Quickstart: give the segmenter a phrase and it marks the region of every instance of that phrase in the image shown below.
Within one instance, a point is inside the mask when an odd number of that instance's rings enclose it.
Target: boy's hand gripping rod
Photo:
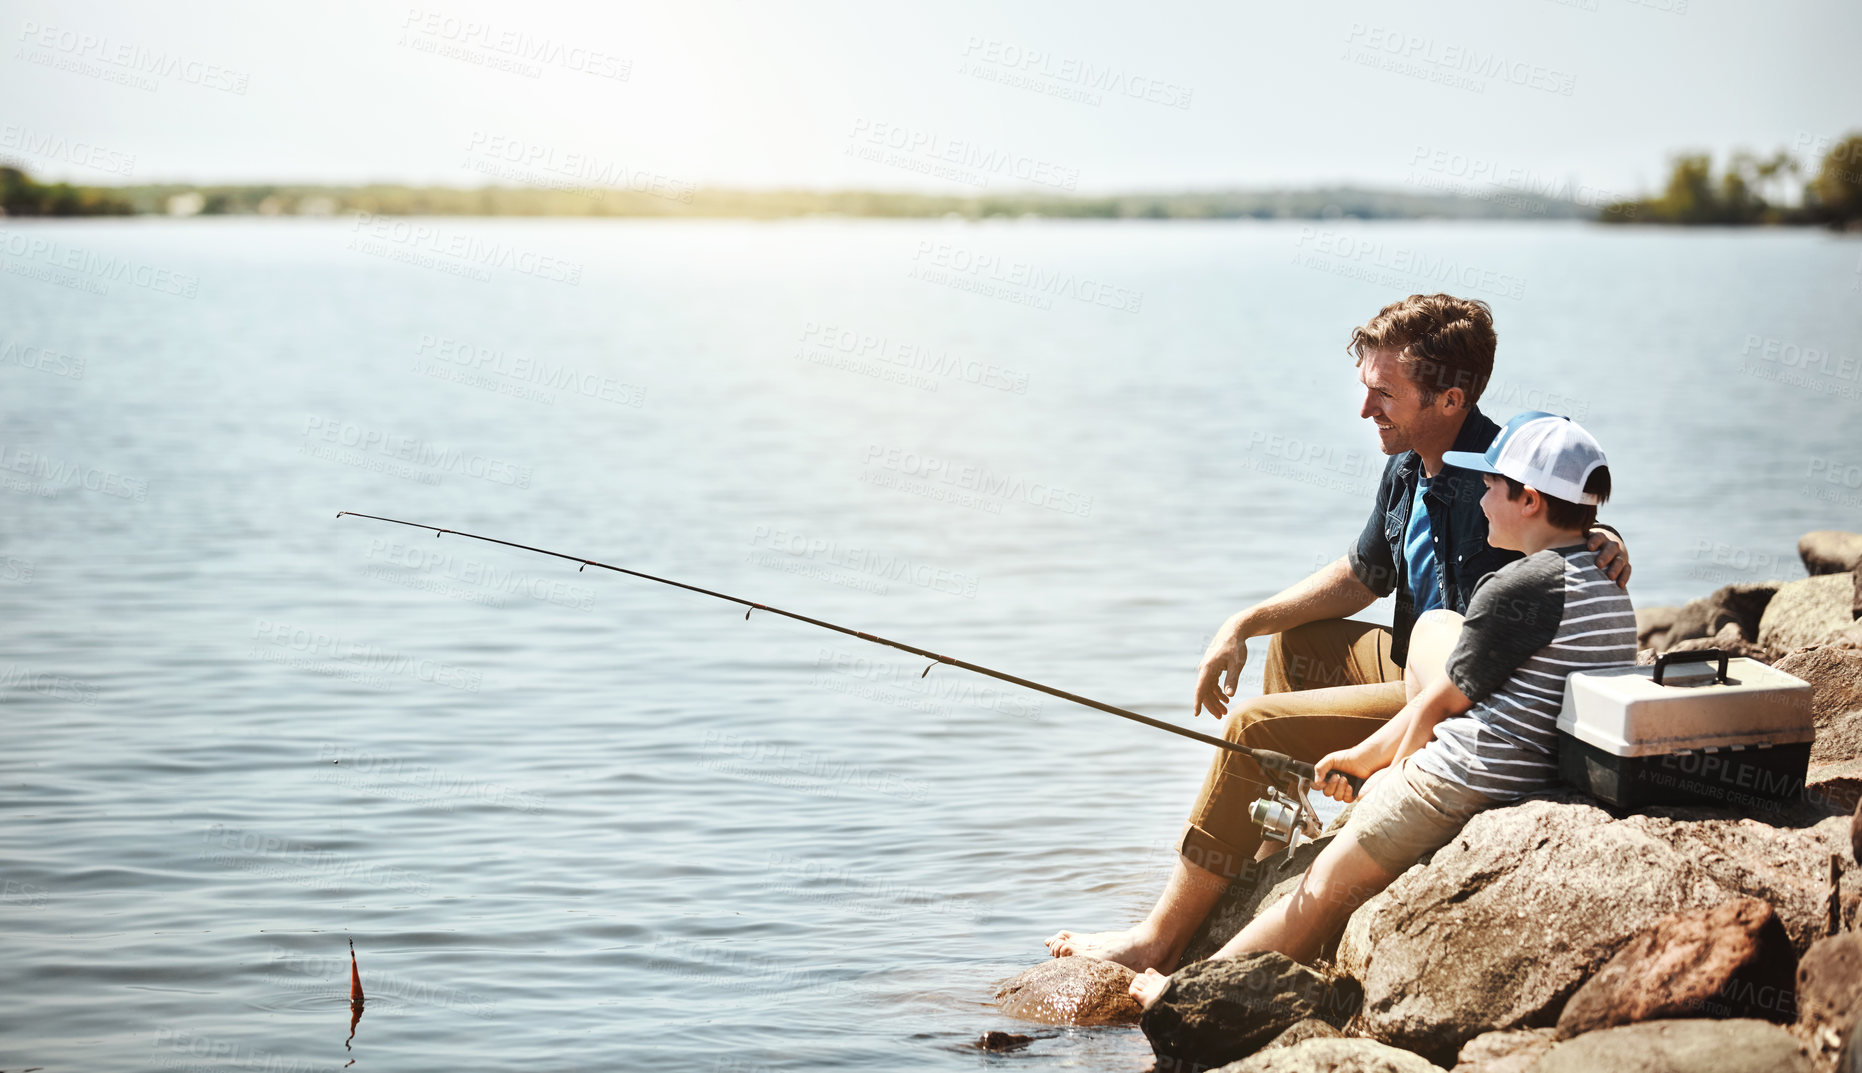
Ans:
[[[1250,757],[1267,772],[1291,776],[1299,781],[1299,800],[1303,802],[1315,776],[1313,765],[1276,751],[1255,749],[1034,681],[859,630],[689,584],[580,557],[498,539],[430,525],[340,510],[336,518],[348,515],[434,531],[436,539],[444,532],[580,563],[579,572],[591,566],[691,591],[747,607],[745,618],[758,609],[933,660],[920,677],[938,663],[951,665],[1137,722]],[[1356,791],[1362,784],[1362,779],[1341,773]]]

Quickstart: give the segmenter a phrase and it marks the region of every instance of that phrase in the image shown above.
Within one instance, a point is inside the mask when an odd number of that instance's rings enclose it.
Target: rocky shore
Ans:
[[[1862,1073],[1862,930],[1862,534],[1819,530],[1799,540],[1804,578],[1729,585],[1680,607],[1639,609],[1640,662],[1674,650],[1718,648],[1765,662],[1812,684],[1816,735],[1804,790],[1790,801],[1616,810],[1576,791],[1553,791],[1475,816],[1459,836],[1358,909],[1335,947],[1310,968],[1271,952],[1216,962],[1204,960],[1266,904],[1294,886],[1323,839],[1267,870],[1255,884],[1234,884],[1191,944],[1163,997],[1144,1011],[1124,996],[1131,971],[1086,957],[1046,961],[1001,986],[998,1004],[1009,1015],[1059,1024],[1138,1023],[1153,1046],[1159,1073],[1325,1073],[1567,1073]]]

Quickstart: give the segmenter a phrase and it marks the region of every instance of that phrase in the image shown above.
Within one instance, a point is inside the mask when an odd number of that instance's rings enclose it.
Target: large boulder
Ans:
[[[1084,1025],[1127,1024],[1137,1022],[1142,1007],[1128,994],[1134,975],[1131,969],[1116,963],[1095,958],[1076,956],[1047,960],[1000,984],[995,996],[998,1006],[1011,1017],[1051,1024]]]
[[[1340,1038],[1345,1035],[1340,1029],[1327,1022],[1315,1019],[1307,1019],[1295,1023],[1263,1046],[1262,1050],[1292,1046],[1308,1039],[1321,1038]]]
[[[1274,951],[1193,963],[1174,972],[1160,995],[1144,1010],[1139,1024],[1153,1047],[1160,1068],[1213,1067],[1251,1055],[1299,1021],[1317,1018],[1341,1027],[1357,1009],[1362,994],[1355,981],[1326,975]]]
[[[1812,1064],[1806,1048],[1786,1030],[1762,1020],[1744,1019],[1721,1020],[1689,1019],[1645,1022],[1593,1032],[1556,1045],[1533,1067],[1533,1073],[1812,1073]]]
[[[1715,636],[1677,641],[1667,646],[1661,654],[1700,650],[1720,650],[1736,657],[1750,658],[1769,663],[1774,656],[1771,651],[1751,641],[1743,634],[1739,624],[1728,622]]]
[[[1862,650],[1834,644],[1821,644],[1792,651],[1772,664],[1775,668],[1808,682],[1812,687],[1812,714],[1820,731],[1848,713],[1862,712]],[[1853,752],[1847,758],[1862,756]]]
[[[1677,606],[1635,607],[1639,649],[1658,647],[1667,643],[1667,637],[1678,618],[1681,608]]]
[[[1692,639],[1713,637],[1729,624],[1737,626],[1740,634],[1746,641],[1758,641],[1761,621],[1770,603],[1785,584],[1781,580],[1724,585],[1706,597],[1698,598],[1681,607],[1666,631],[1650,631],[1647,644],[1659,653],[1678,642]],[[1639,618],[1639,638],[1642,634],[1643,622]]]
[[[1741,894],[1771,902],[1796,953],[1822,935],[1827,919],[1827,855],[1847,847],[1849,818],[1802,805],[1769,816],[1779,827],[1725,809],[1663,808],[1619,818],[1580,795],[1557,792],[1480,813],[1429,861],[1412,868],[1354,912],[1339,946],[1337,968],[1364,983],[1364,1006],[1358,1026],[1365,1034],[1448,1064],[1462,1044],[1485,1031],[1553,1024],[1568,998],[1635,934],[1682,910],[1711,908]],[[1857,892],[1857,878],[1846,877],[1846,892]]]
[[[1527,1073],[1537,1061],[1554,1043],[1554,1027],[1487,1032],[1474,1038],[1462,1047],[1451,1073]]]
[[[1816,942],[1798,963],[1796,982],[1798,1020],[1792,1030],[1809,1048],[1819,1070],[1834,1070],[1846,1044],[1852,1042],[1858,1017],[1862,1017],[1862,934],[1843,932]]]
[[[1687,1017],[1751,1017],[1787,1023],[1796,1018],[1791,1002],[1797,957],[1770,904],[1742,896],[1709,910],[1693,910],[1665,917],[1618,949],[1601,970],[1582,985],[1564,1007],[1555,1028],[1558,1040],[1628,1023]]]
[[[1862,566],[1862,533],[1833,530],[1818,530],[1806,534],[1798,541],[1798,552],[1808,574],[1815,576],[1820,575],[1852,572]]]
[[[1855,583],[1853,576],[1831,574],[1811,577],[1785,584],[1765,607],[1755,640],[1762,646],[1777,653],[1830,641],[1854,625]]]
[[[1851,821],[1850,834],[1852,853],[1852,860],[1862,864],[1862,804],[1858,804]]]
[[[1289,1047],[1264,1050],[1249,1058],[1223,1066],[1217,1073],[1441,1073],[1440,1068],[1416,1054],[1363,1038],[1309,1039]]]

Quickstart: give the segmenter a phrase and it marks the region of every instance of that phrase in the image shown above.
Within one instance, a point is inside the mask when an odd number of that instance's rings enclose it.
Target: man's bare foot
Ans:
[[[1168,970],[1175,967],[1176,953],[1135,927],[1124,931],[1078,934],[1063,930],[1046,940],[1046,945],[1053,957],[1084,956],[1098,958],[1120,964],[1139,972],[1158,967]]]
[[[1169,981],[1170,977],[1148,968],[1135,976],[1128,993],[1144,1007],[1148,1009],[1163,992]]]

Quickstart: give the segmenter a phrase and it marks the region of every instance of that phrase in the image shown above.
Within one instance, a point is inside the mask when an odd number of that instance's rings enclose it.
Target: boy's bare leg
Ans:
[[[1128,930],[1075,935],[1064,929],[1045,941],[1053,956],[1089,956],[1117,962],[1138,971],[1157,969],[1172,971],[1185,946],[1227,888],[1231,880],[1194,864],[1179,854],[1169,881],[1147,918]]]
[[[1243,953],[1275,950],[1301,962],[1310,962],[1326,942],[1340,931],[1354,909],[1394,881],[1396,874],[1387,871],[1359,847],[1354,834],[1346,833],[1338,836],[1320,852],[1296,889],[1261,913],[1211,958],[1229,958]],[[1169,977],[1150,968],[1133,980],[1131,996],[1148,1006],[1163,990]]]

